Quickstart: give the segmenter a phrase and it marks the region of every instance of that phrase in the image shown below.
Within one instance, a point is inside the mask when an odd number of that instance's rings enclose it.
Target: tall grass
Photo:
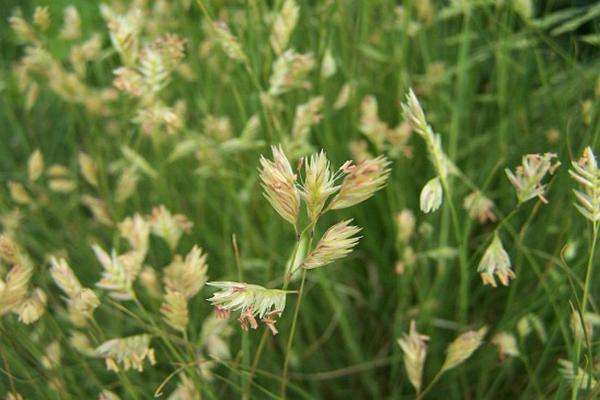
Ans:
[[[0,257],[0,395],[12,399],[147,398],[160,395],[171,399],[272,398],[596,398],[600,392],[597,280],[600,173],[593,157],[599,154],[600,41],[598,4],[584,1],[483,0],[473,1],[188,1],[4,1],[0,11],[0,166]]]

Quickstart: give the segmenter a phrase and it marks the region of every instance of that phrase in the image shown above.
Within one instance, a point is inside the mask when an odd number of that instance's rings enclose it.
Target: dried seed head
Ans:
[[[410,209],[405,209],[400,212],[396,214],[396,223],[398,235],[398,240],[403,243],[408,243],[412,237],[415,231],[416,222],[415,217],[413,213]]]
[[[309,253],[302,263],[302,268],[311,269],[321,267],[331,263],[336,260],[344,257],[351,252],[358,242],[360,237],[355,236],[361,229],[350,224],[353,220],[345,220],[329,228],[323,235],[314,250]]]
[[[98,187],[97,167],[93,159],[87,154],[83,152],[79,152],[78,159],[82,175],[89,184],[95,187]]]
[[[461,364],[473,354],[480,346],[484,337],[487,332],[487,327],[485,326],[476,331],[469,331],[460,335],[447,347],[446,351],[447,355],[443,365],[440,371],[447,371]]]
[[[118,300],[129,300],[133,298],[132,289],[132,285],[141,268],[141,264],[143,260],[138,253],[134,252],[126,253],[118,257],[114,249],[110,255],[97,245],[92,246],[98,260],[103,267],[102,279],[95,285],[101,288],[108,290],[110,292],[110,296]]]
[[[301,195],[306,203],[308,215],[313,226],[320,216],[327,200],[339,187],[335,186],[335,177],[330,170],[330,163],[326,156],[325,152],[321,151],[320,153],[312,155],[305,163],[305,170],[306,177],[302,188]]]
[[[45,311],[46,306],[47,298],[46,294],[40,289],[36,287],[30,297],[23,301],[18,307],[16,311],[19,317],[19,321],[20,321],[27,325],[32,323],[38,320],[42,316]]]
[[[548,172],[551,176],[560,165],[559,161],[553,163],[552,160],[556,158],[556,154],[549,153],[543,154],[530,154],[523,156],[521,165],[517,167],[514,174],[509,168],[505,169],[505,173],[516,191],[519,203],[522,203],[537,196],[543,203],[548,203],[544,196],[546,189],[546,185],[542,184],[542,181]]]
[[[295,226],[297,221],[300,201],[300,195],[296,185],[297,174],[294,174],[289,161],[283,152],[281,146],[272,146],[273,158],[272,162],[261,155],[260,162],[261,166],[260,175],[265,197],[281,217]]]
[[[388,167],[390,163],[383,155],[376,158],[365,160],[356,165],[345,164],[341,168],[343,172],[347,173],[341,185],[338,193],[332,200],[327,209],[343,209],[360,203],[370,198],[376,192],[384,187],[389,176],[390,171]]]
[[[28,192],[22,184],[14,181],[8,181],[8,185],[11,197],[16,203],[25,205],[33,203],[33,201],[31,197]]]
[[[82,286],[67,262],[64,258],[59,259],[52,257],[50,261],[51,264],[50,273],[54,281],[65,294],[70,298],[74,297],[82,290]]]
[[[493,275],[495,274],[504,286],[508,286],[510,279],[515,278],[515,274],[511,269],[511,263],[508,254],[505,250],[497,233],[495,233],[492,242],[486,250],[479,264],[478,269],[482,278],[484,285],[488,284],[494,287],[498,287]]]
[[[430,213],[438,210],[442,203],[443,197],[443,189],[439,177],[435,177],[428,181],[421,191],[420,196],[420,208],[422,212],[426,213]]]
[[[518,357],[520,354],[515,336],[513,334],[506,332],[497,332],[491,340],[491,343],[497,346],[499,351],[500,359],[504,359],[506,357]]]
[[[218,21],[213,24],[214,33],[216,42],[220,45],[227,56],[234,60],[245,62],[247,62],[247,57],[244,52],[239,42],[236,37],[232,34],[227,24],[223,21]]]
[[[146,334],[141,334],[122,338],[112,339],[101,344],[96,350],[96,354],[106,360],[107,369],[118,372],[119,368],[118,364],[122,364],[123,369],[126,371],[132,368],[138,371],[143,371],[143,361],[147,358],[152,366],[156,363],[154,354],[154,350],[150,346],[150,336]]]
[[[311,87],[310,83],[306,78],[315,65],[315,61],[312,53],[300,54],[292,49],[287,50],[278,57],[273,66],[273,70],[269,81],[270,85],[269,94],[273,96],[278,96],[293,89],[303,88],[306,89]]]
[[[3,284],[0,288],[0,316],[19,307],[26,297],[28,292],[29,282],[32,276],[33,268],[26,264],[15,264],[8,273]]]
[[[120,223],[118,227],[121,237],[125,238],[131,245],[132,249],[142,254],[146,254],[148,249],[150,227],[150,223],[143,217],[137,213],[132,217],[128,217]]]
[[[541,319],[537,315],[530,313],[520,319],[517,324],[517,332],[521,338],[526,338],[532,331],[535,331],[541,341],[545,343],[547,339],[547,334],[545,328]]]
[[[152,209],[152,213],[150,221],[151,232],[156,235],[163,238],[167,243],[173,252],[176,248],[180,238],[184,232],[189,233],[193,225],[187,218],[186,216],[179,214],[172,215],[171,212],[162,205],[161,205]]]
[[[429,337],[418,333],[416,329],[416,324],[413,319],[410,324],[410,329],[409,334],[404,334],[402,339],[398,339],[398,343],[402,349],[404,356],[404,363],[407,374],[411,383],[417,392],[421,392],[423,369],[427,351],[427,345],[426,341],[429,340]]]
[[[577,201],[574,205],[581,214],[590,221],[594,223],[600,221],[600,170],[595,157],[591,148],[587,147],[584,151],[582,157],[576,162],[572,162],[572,169],[568,172],[574,180],[580,184],[582,190],[573,190]]]
[[[274,52],[277,54],[281,54],[287,46],[290,37],[297,23],[299,12],[299,8],[294,0],[286,0],[283,5],[280,12],[275,18],[270,38],[270,42]]]
[[[600,325],[600,315],[595,313],[590,312],[586,312],[582,320],[580,313],[574,310],[571,315],[570,324],[571,329],[576,339],[583,342],[585,344],[593,342],[593,331],[594,327]]]
[[[161,306],[160,310],[166,323],[173,328],[182,332],[185,332],[187,326],[189,321],[189,316],[187,306],[187,298],[181,293],[168,290],[165,295],[163,304]]]
[[[35,182],[41,175],[43,173],[44,165],[43,155],[39,149],[36,149],[30,156],[28,160],[28,178],[30,182]]]
[[[239,321],[243,330],[247,330],[249,327],[256,330],[257,326],[256,317],[263,319],[266,315],[269,323],[274,324],[274,316],[281,314],[285,308],[287,291],[275,289],[268,289],[258,285],[243,283],[224,281],[219,282],[209,282],[208,285],[219,289],[208,301],[219,310],[224,310],[231,312],[240,311]]]
[[[81,22],[79,14],[77,10],[74,6],[70,5],[64,9],[63,26],[61,30],[60,35],[63,39],[68,40],[73,40],[78,39],[81,35]]]
[[[49,10],[47,6],[43,7],[39,6],[35,8],[33,16],[33,24],[37,26],[42,32],[46,31],[49,28],[51,21]]]
[[[463,205],[466,210],[471,218],[476,219],[481,223],[484,223],[489,220],[493,222],[496,221],[496,217],[493,211],[494,203],[488,198],[478,191],[475,191],[470,194],[464,199]]]
[[[571,361],[563,359],[561,359],[558,361],[560,368],[560,372],[564,379],[570,382],[573,387],[577,387],[581,390],[590,390],[597,386],[597,380],[581,367],[575,367]]]
[[[194,246],[183,261],[180,256],[175,256],[171,264],[164,269],[164,284],[169,291],[175,291],[181,293],[187,299],[189,299],[198,293],[207,281],[207,274],[208,266],[206,262],[207,255],[198,246]]]

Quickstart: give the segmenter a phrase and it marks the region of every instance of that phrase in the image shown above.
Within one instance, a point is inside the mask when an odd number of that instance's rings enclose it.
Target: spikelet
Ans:
[[[120,397],[110,390],[104,389],[99,395],[97,400],[120,400]]]
[[[384,187],[389,176],[390,171],[388,167],[390,163],[383,155],[376,158],[364,160],[355,165],[344,164],[341,169],[347,174],[344,179],[337,194],[328,206],[327,210],[342,209],[355,205],[369,199],[377,191]]]
[[[468,331],[458,336],[446,349],[446,358],[441,369],[442,372],[449,370],[461,364],[473,354],[480,346],[484,337],[487,332],[487,327],[485,326],[476,331]]]
[[[139,254],[135,252],[126,253],[118,257],[114,249],[110,255],[97,245],[92,246],[97,258],[103,267],[102,279],[95,285],[101,288],[108,290],[110,292],[110,296],[118,300],[129,300],[133,298],[132,285],[140,270],[142,261]]]
[[[294,0],[285,0],[282,6],[281,10],[275,18],[270,38],[270,42],[274,52],[279,55],[286,49],[290,37],[298,21],[299,8]]]
[[[361,131],[375,147],[378,151],[382,151],[384,147],[386,138],[386,132],[390,129],[387,123],[380,120],[378,113],[378,105],[377,100],[372,94],[364,97],[361,103],[360,110],[361,115],[359,128]]]
[[[447,157],[442,148],[441,139],[439,134],[434,133],[427,121],[423,110],[414,92],[410,89],[402,106],[404,117],[411,127],[418,135],[422,137],[426,144],[429,156],[439,176],[443,179],[450,173],[454,173],[457,169]]]
[[[398,339],[398,343],[402,349],[404,356],[404,363],[406,371],[410,381],[417,393],[419,393],[422,385],[422,379],[423,371],[427,350],[427,345],[426,341],[430,339],[428,336],[418,333],[416,329],[416,324],[413,319],[410,324],[410,329],[409,334],[404,334],[402,338]]]
[[[209,357],[218,360],[226,360],[231,358],[231,353],[227,339],[233,332],[226,319],[219,318],[214,312],[203,321],[200,334],[201,342]]]
[[[43,7],[37,6],[34,11],[33,18],[33,24],[39,28],[43,33],[49,28],[51,21],[49,10],[47,6]]]
[[[121,15],[116,13],[105,3],[100,6],[101,13],[108,26],[111,42],[113,46],[120,56],[125,66],[133,66],[138,59],[139,51],[139,34],[143,22],[142,11],[136,8],[132,8],[128,14]]]
[[[322,79],[326,79],[332,76],[336,73],[337,69],[337,65],[334,57],[332,53],[331,49],[328,48],[324,53],[321,65],[321,70],[320,74]]]
[[[89,338],[84,334],[78,331],[73,331],[69,339],[69,345],[78,352],[89,357],[95,357],[96,355],[95,350],[92,346]]]
[[[541,341],[541,342],[545,343],[547,340],[547,334],[543,322],[536,314],[530,313],[524,316],[518,321],[517,326],[517,332],[521,338],[525,338],[533,331],[535,331]]]
[[[9,18],[9,23],[12,29],[19,39],[24,42],[36,43],[40,42],[34,28],[22,17],[20,9],[15,14]]]
[[[311,127],[319,123],[322,118],[321,112],[324,101],[324,96],[317,96],[312,98],[305,103],[300,105],[296,108],[293,126],[291,135],[292,137],[292,141],[298,146],[309,147],[308,141]]]
[[[221,281],[217,282],[210,282],[206,284],[219,289],[219,291],[214,293],[212,297],[207,300],[216,308],[217,314],[226,316],[230,312],[240,311],[239,322],[243,330],[248,330],[248,328],[257,329],[258,325],[255,317],[260,318],[271,330],[275,335],[277,332],[274,327],[275,323],[275,317],[281,315],[285,308],[287,291],[276,289],[268,289],[258,285],[226,281]]]
[[[48,345],[45,349],[44,354],[41,359],[40,362],[44,368],[48,370],[52,370],[59,366],[61,362],[61,350],[60,343],[56,340]]]
[[[26,264],[15,264],[8,273],[5,279],[4,284],[0,286],[0,316],[19,307],[25,299],[27,295],[29,283],[34,268]]]
[[[201,400],[202,397],[195,385],[193,381],[184,374],[179,374],[180,381],[174,391],[169,395],[168,400]],[[203,362],[200,368],[206,365],[209,362]]]
[[[273,162],[261,155],[260,162],[261,166],[260,171],[260,177],[265,196],[269,202],[278,214],[287,221],[296,227],[300,202],[300,194],[296,186],[297,175],[293,171],[289,161],[282,150],[281,146],[272,146]]]
[[[483,281],[484,285],[490,285],[497,288],[497,285],[493,275],[495,274],[504,286],[508,286],[510,279],[515,278],[515,275],[511,268],[511,263],[508,254],[504,248],[498,234],[496,232],[492,241],[486,250],[480,262],[477,270],[480,274]]]
[[[192,222],[187,219],[187,217],[181,214],[177,214],[173,215],[164,205],[162,205],[153,208],[150,223],[152,233],[164,239],[167,243],[172,251],[177,247],[179,240],[183,233],[189,233],[193,225]]]
[[[220,46],[227,55],[229,57],[234,60],[243,62],[247,62],[247,57],[242,48],[238,40],[231,32],[227,24],[223,21],[218,21],[212,24],[215,36],[215,39]]]
[[[113,220],[107,207],[105,202],[101,199],[85,194],[87,195],[82,195],[80,201],[90,210],[95,221],[104,225],[109,226],[113,226]]]
[[[491,338],[491,343],[498,347],[499,355],[501,360],[507,357],[519,357],[520,353],[518,348],[517,341],[514,335],[510,333],[506,332],[498,332]]]
[[[60,34],[61,38],[68,40],[73,40],[78,39],[81,35],[81,22],[79,14],[77,10],[74,6],[70,5],[65,8],[64,10],[63,25]]]
[[[30,182],[35,182],[41,175],[43,173],[44,165],[43,155],[39,149],[36,149],[30,156],[28,160],[28,178]]]
[[[509,180],[515,189],[519,203],[525,202],[537,196],[544,203],[548,202],[544,196],[546,189],[546,185],[542,184],[542,181],[548,172],[551,176],[560,165],[558,161],[554,163],[552,161],[557,155],[549,152],[544,154],[530,154],[523,156],[521,165],[517,167],[514,174],[510,169],[504,169]]]
[[[29,194],[29,193],[22,184],[14,181],[9,181],[8,184],[10,195],[11,197],[16,203],[25,205],[30,204],[34,201]]]
[[[323,149],[320,153],[312,155],[305,163],[305,170],[306,177],[301,191],[301,195],[306,204],[308,215],[313,226],[319,218],[327,200],[338,188],[335,184],[335,177],[330,170],[330,163]]]
[[[97,167],[93,159],[87,154],[83,152],[79,152],[78,156],[78,160],[81,172],[86,181],[92,186],[97,187],[98,185],[98,178]]]
[[[164,270],[164,284],[169,291],[175,291],[180,293],[187,299],[189,299],[198,293],[206,283],[208,266],[206,262],[207,255],[198,246],[194,246],[183,261],[180,256],[176,255],[171,263]]]
[[[395,217],[398,235],[398,240],[402,243],[408,243],[414,234],[416,225],[416,222],[414,214],[410,209],[405,209],[398,213],[397,213]]]
[[[82,290],[82,286],[67,262],[64,258],[59,259],[52,257],[50,261],[51,265],[50,272],[51,276],[56,284],[69,298],[73,298]]]
[[[47,300],[47,296],[40,288],[36,288],[30,296],[19,305],[16,311],[19,317],[19,321],[20,321],[27,325],[32,323],[38,320],[42,316],[45,311]]]
[[[354,89],[354,85],[351,83],[345,83],[342,87],[339,92],[336,100],[333,106],[334,110],[340,110],[346,106],[353,95]]]
[[[560,368],[560,372],[564,379],[570,382],[573,387],[577,387],[581,390],[589,390],[597,386],[597,380],[582,368],[580,367],[575,368],[573,363],[571,361],[563,359],[559,359],[558,361]]]
[[[336,224],[329,228],[323,235],[314,250],[309,253],[302,263],[302,268],[311,269],[321,267],[331,263],[334,261],[344,257],[351,252],[358,242],[360,237],[354,236],[362,230],[355,226],[349,224],[353,221],[349,219]]]
[[[164,301],[161,306],[160,311],[166,323],[174,329],[185,333],[185,331],[189,321],[189,316],[187,306],[187,300],[185,296],[179,292],[167,291],[164,297]]]
[[[487,221],[496,221],[496,217],[493,211],[494,203],[488,198],[479,191],[475,191],[466,196],[463,202],[463,205],[466,210],[471,218],[476,219],[481,223],[485,223]]]
[[[136,191],[138,182],[140,177],[135,168],[136,167],[130,167],[124,169],[119,177],[116,185],[115,194],[115,201],[119,203],[123,203],[133,195]]]
[[[590,147],[586,147],[581,158],[576,162],[572,162],[572,169],[568,172],[574,180],[581,185],[582,190],[573,190],[577,201],[574,205],[581,214],[591,222],[596,223],[600,220],[600,169],[598,166],[597,161]]]
[[[427,213],[435,212],[441,206],[443,198],[443,191],[439,176],[428,181],[421,191],[420,196],[420,208],[422,212]]]
[[[315,61],[312,53],[300,54],[292,49],[287,50],[278,57],[273,66],[273,70],[269,81],[270,85],[269,94],[273,96],[277,96],[294,89],[307,89],[311,87],[310,83],[306,78],[315,65]]]
[[[150,226],[149,222],[143,217],[137,213],[132,217],[128,217],[118,225],[120,235],[128,241],[132,249],[141,254],[146,254],[148,249],[149,242]]]
[[[101,344],[96,350],[96,354],[100,357],[105,357],[107,369],[117,372],[119,371],[119,363],[125,371],[132,368],[138,371],[143,371],[144,360],[147,358],[151,365],[156,364],[154,351],[150,346],[150,336],[146,334],[141,334],[127,337],[112,339]]]
[[[587,343],[593,341],[593,333],[594,327],[600,325],[600,315],[592,312],[588,312],[584,313],[583,322],[580,313],[574,310],[571,315],[570,322],[570,326],[575,338],[580,341],[587,345]]]

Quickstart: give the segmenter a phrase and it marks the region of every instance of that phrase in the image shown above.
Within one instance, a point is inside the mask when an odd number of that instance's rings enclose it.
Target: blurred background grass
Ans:
[[[0,131],[1,211],[7,213],[17,207],[9,195],[6,181],[27,182],[27,158],[37,147],[43,152],[46,164],[60,163],[77,172],[77,154],[81,149],[91,155],[99,167],[100,183],[96,196],[106,202],[114,222],[162,203],[172,211],[185,214],[195,225],[179,246],[181,254],[197,243],[209,254],[209,275],[212,280],[236,280],[238,275],[230,238],[235,234],[240,248],[245,281],[266,284],[278,279],[294,242],[294,234],[262,197],[256,170],[258,158],[290,130],[296,106],[319,94],[325,97],[322,122],[311,129],[310,143],[325,150],[336,166],[350,157],[349,142],[364,137],[359,130],[360,104],[365,94],[377,97],[380,118],[392,127],[402,121],[399,105],[410,86],[415,87],[434,130],[441,133],[446,153],[479,186],[485,188],[501,213],[506,215],[517,205],[514,193],[502,170],[517,165],[524,153],[555,152],[566,166],[587,144],[598,150],[599,5],[592,1],[532,1],[532,16],[518,8],[528,1],[471,1],[468,12],[445,1],[433,1],[431,14],[420,14],[417,1],[300,1],[300,19],[289,43],[300,52],[312,51],[319,61],[330,48],[338,68],[333,78],[321,79],[317,71],[311,75],[312,88],[283,95],[282,130],[269,133],[254,78],[266,89],[274,56],[269,49],[267,17],[281,2],[203,1],[210,17],[226,20],[248,54],[254,77],[218,49],[203,55],[198,49],[206,38],[200,24],[207,18],[197,3],[168,2],[169,14],[163,28],[188,40],[186,59],[194,73],[191,82],[176,77],[165,92],[170,103],[182,99],[187,106],[184,129],[155,146],[132,121],[132,102],[120,97],[106,116],[92,115],[80,105],[67,102],[42,85],[36,103],[28,110],[12,71],[25,51],[6,22],[18,6],[28,19],[36,6],[47,5],[53,20],[47,45],[53,55],[66,64],[70,44],[57,36],[64,7],[73,4],[81,14],[83,39],[98,31],[106,50],[101,58],[88,64],[85,82],[94,87],[110,87],[119,59],[113,50],[96,1],[4,1],[0,8]],[[495,331],[514,331],[518,320],[531,312],[542,318],[547,331],[547,343],[528,336],[519,343],[523,358],[500,361],[494,347],[487,343],[467,364],[443,377],[430,394],[431,398],[565,398],[568,388],[558,373],[556,359],[570,357],[568,322],[574,297],[572,277],[583,277],[590,233],[571,205],[571,187],[565,165],[550,183],[549,204],[527,203],[510,223],[522,236],[520,247],[507,235],[505,244],[518,275],[508,288],[483,288],[475,268],[494,224],[480,225],[459,209],[466,252],[471,270],[467,319],[458,320],[458,259],[420,258],[401,276],[394,269],[405,248],[398,244],[394,215],[406,207],[415,211],[421,231],[412,246],[417,253],[458,245],[451,229],[447,203],[440,212],[427,216],[418,212],[419,190],[433,174],[421,141],[412,137],[413,156],[393,159],[391,179],[385,190],[358,207],[329,216],[321,227],[350,216],[363,228],[363,240],[350,258],[310,274],[291,365],[292,398],[413,398],[396,341],[415,318],[422,332],[431,336],[424,382],[428,382],[443,362],[445,346],[462,330],[487,324]],[[0,394],[10,389],[9,373],[25,398],[93,398],[104,387],[128,398],[113,374],[105,371],[102,360],[85,358],[67,348],[68,322],[51,311],[36,326],[23,326],[12,315],[3,317],[0,341],[4,363]],[[79,177],[76,191],[69,194],[44,192],[48,199],[22,209],[23,217],[16,236],[39,264],[34,281],[49,294],[49,309],[62,301],[47,272],[46,254],[64,252],[84,285],[92,287],[101,273],[89,243],[119,244],[116,231],[98,223],[80,201],[81,195],[94,191]],[[169,163],[167,156],[177,141],[204,136],[202,121],[209,114],[228,117],[237,136],[252,113],[261,115],[264,146],[232,154],[217,154],[219,161],[188,157]],[[123,205],[113,201],[114,179],[108,165],[121,159],[124,143],[143,155],[159,175],[155,180],[143,175],[135,194]],[[279,321],[280,336],[268,339],[259,369],[279,375],[292,312]],[[126,373],[139,398],[147,398],[173,368],[166,362],[140,373]],[[104,304],[95,314],[109,337],[136,333],[139,328]],[[216,398],[236,398],[240,374],[221,365],[215,372],[223,378],[213,382]],[[39,364],[44,345],[57,337],[64,346],[61,369],[47,372]],[[207,288],[190,304],[192,337],[196,337],[209,310]],[[170,255],[165,243],[153,239],[148,264],[158,267],[169,263]],[[343,83],[353,82],[355,92],[345,109],[337,110],[332,106]],[[566,271],[560,260],[560,252],[567,243],[576,249]],[[256,383],[276,394],[277,381],[258,373]],[[55,373],[68,384],[60,393],[46,385]],[[457,180],[453,190],[457,205],[470,191]],[[237,327],[230,343],[233,355],[242,350]],[[250,331],[250,349],[255,350],[261,334]],[[256,398],[268,396],[257,389]]]

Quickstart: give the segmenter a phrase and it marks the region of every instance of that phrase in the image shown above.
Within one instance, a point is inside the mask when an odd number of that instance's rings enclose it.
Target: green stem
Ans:
[[[287,385],[288,373],[289,359],[293,342],[294,337],[301,303],[306,279],[306,269],[302,269],[302,274],[301,283],[295,308],[293,318],[291,329],[286,348],[283,370],[283,375],[281,385],[281,389],[280,393],[282,398],[285,399],[286,397],[286,389]]]

